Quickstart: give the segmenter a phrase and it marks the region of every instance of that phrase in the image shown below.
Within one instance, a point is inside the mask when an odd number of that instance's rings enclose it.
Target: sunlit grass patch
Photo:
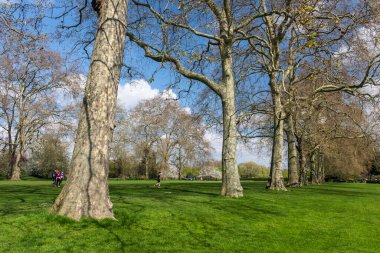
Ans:
[[[380,232],[379,212],[380,202],[380,185],[352,184],[328,184],[320,186],[310,186],[299,189],[291,189],[287,192],[275,192],[264,190],[264,182],[242,182],[245,189],[245,197],[238,199],[219,197],[220,182],[163,181],[161,189],[153,188],[154,181],[134,181],[110,180],[110,192],[116,220],[97,220],[87,219],[77,222],[50,213],[49,209],[61,189],[50,186],[50,181],[0,182],[0,252],[377,252],[377,236]]]

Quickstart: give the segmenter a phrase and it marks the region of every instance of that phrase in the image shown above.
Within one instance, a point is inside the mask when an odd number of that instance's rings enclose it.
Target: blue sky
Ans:
[[[165,90],[175,80],[175,73],[168,68],[161,69],[157,72],[159,64],[151,60],[144,57],[144,51],[129,43],[127,43],[125,54],[128,64],[142,74],[142,76],[137,76],[130,79],[122,79],[120,83],[119,94],[118,99],[120,103],[126,105],[127,109],[136,104],[139,100],[149,98],[156,94]],[[76,38],[69,37],[64,39],[50,39],[49,45],[52,49],[60,52],[65,57],[72,61],[79,60],[82,74],[86,76],[89,66],[89,61],[82,47],[69,54],[72,50]],[[248,148],[241,146],[238,149],[238,162],[253,161],[263,165],[269,166],[270,158],[269,152],[267,147],[263,147],[258,145]],[[222,139],[220,134],[210,130],[206,136],[212,144],[214,151],[212,155],[214,159],[221,159],[221,155]],[[47,18],[44,21],[43,32],[54,33],[56,27],[60,24],[59,20]],[[68,16],[64,21],[68,23],[76,23],[72,16]],[[148,83],[146,80],[150,78],[154,72],[154,82]],[[0,3],[13,3],[17,1],[0,0]],[[188,100],[180,102],[185,106],[192,102]],[[184,79],[183,88],[187,85]],[[91,53],[91,46],[88,51]]]

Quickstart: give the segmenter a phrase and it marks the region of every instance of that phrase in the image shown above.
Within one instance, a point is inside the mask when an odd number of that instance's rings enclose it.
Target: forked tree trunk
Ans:
[[[299,182],[298,167],[298,160],[296,144],[296,138],[294,132],[294,125],[292,113],[287,116],[287,128],[288,150],[288,186],[290,187],[294,187],[298,186]]]
[[[229,197],[243,197],[243,189],[240,182],[236,158],[237,140],[236,118],[235,97],[235,83],[233,70],[232,51],[232,44],[228,44],[231,42],[227,42],[221,50],[223,70],[222,77],[223,75],[223,83],[225,84],[224,91],[221,97],[222,101],[223,119],[223,135],[222,158],[222,182],[221,195]]]
[[[281,98],[278,92],[272,92],[274,111],[274,126],[273,143],[272,152],[270,173],[270,177],[267,184],[267,188],[273,190],[282,190],[286,191],[286,186],[285,188],[282,172],[283,153],[284,131],[284,118],[283,111],[281,102]]]
[[[126,32],[127,0],[104,0],[92,2],[98,13],[98,29],[95,41],[88,78],[86,83],[85,94],[81,110],[74,150],[67,182],[64,188],[52,207],[52,212],[78,220],[83,217],[100,218],[113,218],[112,204],[109,197],[108,181],[109,159],[109,146],[112,140],[117,93],[123,56]]]

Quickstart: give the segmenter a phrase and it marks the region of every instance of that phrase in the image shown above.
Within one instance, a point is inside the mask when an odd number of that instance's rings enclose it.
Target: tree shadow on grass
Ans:
[[[98,228],[100,228],[104,230],[115,239],[118,243],[120,248],[119,248],[118,252],[123,252],[123,253],[127,252],[126,249],[128,245],[123,239],[123,238],[118,235],[113,229],[114,223],[119,222],[114,220],[109,219],[101,220],[91,219],[87,219],[85,220],[80,221],[82,222],[89,223],[94,225]]]
[[[326,195],[333,195],[351,197],[362,197],[375,196],[379,196],[379,192],[374,192],[362,190],[360,190],[356,188],[346,188],[348,187],[340,188],[326,188],[310,187],[306,187],[302,189],[302,190],[304,194],[308,194],[313,193],[313,195],[317,194]]]
[[[118,185],[114,185],[110,187],[111,198],[116,198],[126,196],[137,198],[149,198],[161,201],[167,202],[182,196],[204,196],[217,197],[220,195],[213,189],[209,189],[213,187],[203,185],[202,183],[198,185],[194,184],[187,185],[177,184],[173,184],[165,185],[160,188],[155,188],[149,185],[143,184],[145,185],[130,185],[126,186]]]
[[[48,185],[39,186],[31,185],[14,185],[9,184],[5,185],[0,185],[0,216],[12,215],[17,214],[23,214],[32,212],[41,211],[41,208],[46,209],[52,204],[55,198],[59,193],[58,189],[54,189]]]
[[[182,194],[183,196],[186,195],[204,195],[216,197],[216,196],[220,196],[219,194],[215,193],[208,192],[204,191],[194,190],[185,189],[177,188],[167,187],[164,189],[170,190],[174,192],[184,193],[186,194]]]

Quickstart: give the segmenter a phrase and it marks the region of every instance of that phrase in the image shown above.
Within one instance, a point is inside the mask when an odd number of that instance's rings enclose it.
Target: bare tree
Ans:
[[[178,173],[178,179],[181,179],[183,170],[184,170],[185,166],[189,166],[192,164],[198,164],[206,159],[210,157],[210,144],[205,138],[206,128],[202,121],[201,117],[196,115],[192,115],[187,111],[181,109],[178,113],[178,120],[179,124],[176,130],[174,138],[175,148],[176,149],[172,158],[172,164],[174,164],[177,169]]]
[[[169,113],[168,109],[165,112],[165,101],[159,96],[155,97],[155,98],[141,102],[131,111],[129,112],[125,122],[129,125],[124,128],[127,130],[126,136],[127,134],[126,142],[133,145],[135,151],[137,151],[138,155],[142,157],[146,180],[147,178],[148,180],[153,172],[149,162],[154,154],[157,153],[157,144],[161,137],[164,120],[164,112]],[[121,132],[125,134],[125,131]]]
[[[181,178],[181,173],[185,165],[192,163],[196,163],[198,158],[204,156],[202,159],[209,154],[209,144],[204,138],[206,129],[202,122],[200,117],[191,114],[180,106],[179,102],[170,98],[166,98],[165,94],[140,102],[128,115],[127,120],[129,127],[126,127],[128,134],[127,141],[132,144],[141,156],[145,171],[146,178],[149,178],[150,172],[152,172],[150,161],[153,155],[156,155],[157,162],[161,164],[161,170],[165,176],[172,176],[169,169],[170,165],[175,165],[178,172],[178,178]]]
[[[43,37],[35,37],[32,39],[21,35],[17,33],[12,33],[4,37],[3,46],[7,48],[6,52],[0,56],[1,61],[0,65],[1,107],[2,120],[0,122],[2,128],[7,134],[7,140],[5,144],[7,145],[9,157],[9,170],[8,177],[12,180],[20,180],[20,161],[24,159],[26,150],[30,142],[43,127],[53,123],[57,118],[60,112],[57,101],[51,96],[54,91],[66,84],[67,75],[64,67],[64,63],[59,54],[46,48]]]
[[[244,15],[250,12],[249,6],[243,1],[216,1],[212,0],[194,1],[143,1],[132,0],[136,7],[136,15],[130,23],[130,29],[126,34],[133,42],[145,51],[145,56],[160,63],[169,63],[181,75],[191,80],[199,82],[205,85],[219,97],[222,105],[223,121],[223,135],[222,162],[223,182],[221,192],[222,196],[239,197],[243,195],[243,191],[240,182],[236,162],[236,141],[237,137],[236,122],[235,88],[236,86],[234,68],[234,49],[241,40],[241,31],[261,16]]]

